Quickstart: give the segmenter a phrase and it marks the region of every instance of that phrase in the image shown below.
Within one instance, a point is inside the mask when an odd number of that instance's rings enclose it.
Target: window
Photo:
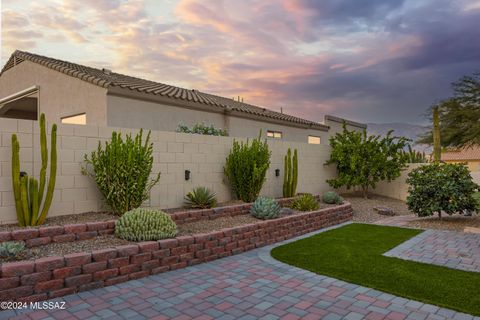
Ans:
[[[86,125],[86,114],[84,113],[80,114],[61,118],[61,123],[64,124],[69,124]]]
[[[310,136],[309,134],[308,139],[308,143],[311,144],[321,144],[321,138],[317,136]]]
[[[277,139],[282,139],[282,132],[278,131],[275,131],[267,130],[267,137]]]

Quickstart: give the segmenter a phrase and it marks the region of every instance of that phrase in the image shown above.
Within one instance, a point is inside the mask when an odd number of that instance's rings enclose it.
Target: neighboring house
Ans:
[[[260,131],[269,138],[318,144],[328,144],[328,137],[342,129],[343,119],[327,115],[323,124],[315,122],[223,97],[133,77],[117,73],[107,69],[98,69],[16,50],[0,72],[0,117],[28,119],[37,119],[38,113],[45,112],[48,121],[116,127],[141,128],[165,131],[175,131],[180,124],[191,126],[201,123],[228,130],[230,136],[247,137],[257,137]],[[366,125],[347,120],[348,129],[363,130]]]
[[[441,156],[441,160],[447,163],[466,163],[470,171],[473,172],[480,171],[480,147],[472,147],[459,150],[451,150],[444,152],[442,152]]]

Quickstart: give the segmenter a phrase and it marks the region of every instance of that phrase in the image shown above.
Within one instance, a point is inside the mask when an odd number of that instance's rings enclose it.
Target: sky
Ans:
[[[451,83],[464,75],[480,71],[480,0],[200,0],[41,0],[2,0],[1,5],[1,65],[17,49],[100,68],[109,68],[117,72],[228,97],[241,96],[246,102],[291,114],[315,121],[321,121],[326,113],[358,121],[380,123],[399,122],[425,124],[425,110],[433,103],[451,95]]]

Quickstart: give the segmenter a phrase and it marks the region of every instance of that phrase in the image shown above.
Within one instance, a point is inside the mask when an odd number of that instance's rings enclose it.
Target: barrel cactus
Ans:
[[[157,240],[174,237],[177,233],[177,227],[175,223],[168,214],[161,211],[143,208],[138,208],[127,212],[117,220],[115,228],[115,235],[120,238],[132,241],[138,241]]]
[[[271,198],[263,197],[259,197],[253,204],[250,211],[253,216],[259,219],[267,220],[268,219],[274,219],[278,217],[280,213],[280,206],[276,200]]]
[[[343,198],[333,191],[329,191],[324,193],[322,199],[324,203],[331,204],[342,204],[343,202]]]

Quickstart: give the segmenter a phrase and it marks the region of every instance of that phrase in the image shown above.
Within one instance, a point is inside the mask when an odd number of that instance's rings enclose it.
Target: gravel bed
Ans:
[[[16,224],[8,224],[0,225],[0,231],[10,231],[18,229],[27,228],[36,228],[46,226],[56,226],[60,225],[80,223],[93,222],[104,221],[117,219],[119,217],[111,213],[105,212],[90,212],[86,213],[68,215],[65,215],[52,217],[48,217],[43,225],[39,226],[29,227],[21,227]]]
[[[52,243],[38,247],[28,248],[15,260],[33,260],[41,257],[54,256],[61,256],[72,253],[87,252],[100,249],[113,248],[112,247],[133,243],[129,241],[117,238],[113,235],[106,235],[102,236],[98,236],[94,238],[86,240],[61,243]],[[0,258],[0,264],[8,261]]]
[[[458,214],[450,216],[444,214],[440,221],[437,215],[431,217],[419,218],[413,221],[408,223],[407,226],[416,228],[427,229],[433,229],[448,230],[460,232],[464,231],[465,227],[471,227],[480,228],[480,215],[466,216],[460,215]]]
[[[353,217],[353,221],[361,222],[366,223],[371,223],[383,219],[388,218],[388,216],[378,214],[373,208],[377,206],[389,207],[393,210],[396,216],[403,215],[413,215],[412,211],[409,211],[407,206],[405,202],[400,200],[390,198],[376,195],[369,195],[368,199],[362,198],[364,197],[358,194],[350,193],[348,194],[342,194],[342,197],[347,201],[351,203],[353,210],[354,215]]]

